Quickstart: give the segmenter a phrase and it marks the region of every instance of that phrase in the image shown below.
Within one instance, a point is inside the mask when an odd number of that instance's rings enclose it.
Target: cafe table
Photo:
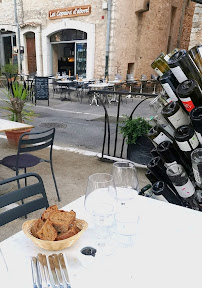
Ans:
[[[31,125],[17,122],[3,119],[0,118],[0,132],[3,132],[11,130],[19,130],[25,128],[33,128],[33,126]]]
[[[136,239],[133,245],[126,247],[118,242],[119,237],[115,235],[113,242],[111,255],[105,256],[99,254],[99,247],[91,265],[84,265],[80,258],[80,250],[84,247],[89,246],[96,247],[95,229],[89,220],[89,225],[89,226],[78,241],[72,246],[56,253],[62,252],[66,256],[67,262],[67,267],[72,288],[79,288],[83,287],[94,288],[110,288],[114,287],[119,288],[146,288],[150,287],[161,288],[181,288],[200,287],[201,283],[201,267],[202,251],[201,247],[202,239],[202,216],[201,212],[196,211],[161,201],[137,195],[134,204],[134,214],[139,215],[139,226],[136,232]],[[39,253],[47,255],[54,253],[53,251],[47,251],[38,247],[21,231],[0,243],[0,247],[6,261],[8,269],[8,275],[0,268],[0,279],[1,287],[14,288],[12,287],[29,288],[33,288],[30,260],[30,256],[35,256]],[[84,196],[83,196],[62,208],[69,212],[72,208],[77,214],[77,218],[83,219],[88,221],[88,217],[84,208]],[[3,279],[8,279],[6,285],[2,284]]]
[[[114,86],[114,84],[107,82],[109,83],[105,83],[99,82],[100,83],[96,83],[90,84],[87,86],[93,89],[98,90],[106,88],[112,86],[110,87]],[[98,93],[95,92],[93,95],[93,97],[90,104],[90,105],[94,104],[92,103],[95,102],[96,106],[100,106],[98,104],[97,95]]]

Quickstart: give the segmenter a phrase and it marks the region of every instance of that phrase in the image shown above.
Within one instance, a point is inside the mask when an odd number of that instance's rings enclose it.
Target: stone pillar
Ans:
[[[42,52],[41,35],[41,28],[42,27],[38,26],[35,31],[35,44],[36,56],[37,72],[37,76],[42,76],[43,74],[43,59]]]

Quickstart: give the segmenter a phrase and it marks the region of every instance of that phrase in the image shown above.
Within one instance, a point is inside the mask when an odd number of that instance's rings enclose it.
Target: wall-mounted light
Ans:
[[[20,54],[24,54],[24,46],[20,46]]]
[[[13,52],[16,53],[18,53],[18,49],[17,46],[14,46],[13,48]]]

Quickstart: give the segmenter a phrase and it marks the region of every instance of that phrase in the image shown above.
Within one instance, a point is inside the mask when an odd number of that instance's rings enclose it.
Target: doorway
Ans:
[[[35,74],[37,70],[36,59],[35,41],[35,33],[33,32],[29,32],[26,34],[27,50],[28,66],[29,75],[30,74]]]
[[[52,45],[53,73],[55,75],[58,71],[62,76],[63,72],[70,76],[77,76],[75,75],[86,77],[86,70],[87,48],[87,33],[79,30],[73,29],[65,29],[59,31],[50,36],[50,41]]]

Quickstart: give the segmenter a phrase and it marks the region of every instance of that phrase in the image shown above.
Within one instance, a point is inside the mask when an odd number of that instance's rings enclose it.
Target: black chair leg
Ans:
[[[57,195],[59,203],[61,201],[60,198],[57,186],[55,177],[52,164],[52,161],[50,162],[51,170],[54,182]]]

